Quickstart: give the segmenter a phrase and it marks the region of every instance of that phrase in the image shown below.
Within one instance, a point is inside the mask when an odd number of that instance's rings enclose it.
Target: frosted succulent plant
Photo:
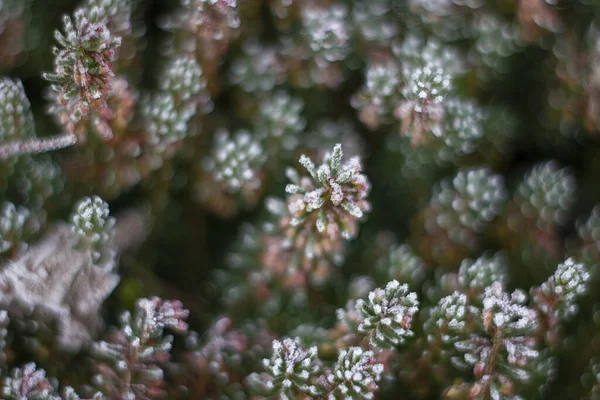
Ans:
[[[356,303],[356,309],[363,319],[357,330],[368,336],[371,345],[377,348],[392,348],[405,342],[406,338],[414,335],[411,327],[413,316],[418,310],[419,303],[415,293],[409,292],[407,285],[400,285],[398,281],[393,280],[386,285],[385,289],[376,289],[370,293],[367,300],[358,299]]]
[[[30,210],[24,207],[17,207],[13,204],[9,202],[4,202],[0,208],[0,254],[13,253],[17,253],[27,248],[27,241],[33,237],[40,229],[41,221],[33,215]]]
[[[23,154],[44,152],[70,146],[75,143],[76,138],[70,133],[58,136],[40,139],[36,138],[33,116],[30,109],[30,103],[26,96],[22,83],[8,78],[0,78],[0,103],[2,106],[0,112],[0,160],[5,160],[17,155]]]
[[[362,37],[369,42],[373,42],[377,44],[386,44],[395,37],[399,31],[399,27],[397,22],[394,18],[393,10],[394,2],[387,0],[376,0],[369,3],[356,1],[352,10],[352,16]]]
[[[525,179],[519,186],[515,195],[515,201],[519,204],[521,212],[527,217],[531,217],[539,219],[542,224],[555,224],[562,225],[565,221],[569,210],[575,198],[576,183],[575,178],[570,170],[566,168],[560,169],[556,162],[551,161],[537,165],[526,175]]]
[[[85,7],[91,8],[96,7],[99,9],[99,13],[107,19],[107,24],[111,30],[113,29],[119,32],[128,32],[131,28],[132,0],[84,0],[83,3]]]
[[[175,42],[174,47],[182,45],[189,51],[196,52],[201,59],[216,60],[227,50],[230,40],[237,38],[240,21],[239,9],[237,0],[180,0],[180,7],[162,23],[163,27],[184,36],[184,43]]]
[[[325,378],[327,385],[325,390],[327,399],[370,399],[374,398],[374,393],[377,389],[384,367],[382,364],[376,362],[372,351],[366,351],[359,347],[352,347],[340,351],[338,359],[333,368],[330,372],[325,374]]]
[[[459,292],[465,295],[470,304],[480,306],[483,299],[484,292],[486,288],[496,282],[506,285],[509,281],[510,273],[508,259],[505,254],[500,252],[497,253],[486,252],[476,259],[467,258],[462,261],[457,272],[446,273],[439,278],[435,285],[427,285],[427,294],[432,301],[436,301],[443,296],[448,295],[454,292]]]
[[[427,141],[425,134],[430,133],[435,137],[440,137],[442,133],[441,121],[444,115],[444,109],[441,104],[449,92],[451,83],[450,75],[445,72],[442,67],[431,63],[404,68],[403,74],[405,83],[401,91],[403,99],[399,106],[394,110],[394,114],[401,122],[401,133],[411,138],[414,143],[422,143]]]
[[[100,341],[93,344],[93,352],[98,358],[106,360],[106,363],[98,363],[98,374],[95,378],[96,385],[107,397],[132,398],[148,398],[164,394],[162,383],[163,372],[162,368],[169,358],[169,352],[172,346],[173,337],[165,334],[166,329],[181,334],[187,333],[188,326],[185,320],[189,314],[179,301],[168,301],[156,297],[138,300],[133,315],[127,311],[121,315],[121,326],[112,336],[105,341]],[[122,374],[129,376],[126,380],[121,379]]]
[[[240,24],[238,13],[238,7],[237,0],[182,0],[182,5],[186,8],[190,10],[198,25],[208,25],[210,26],[202,29],[211,29],[210,25],[215,25],[217,21],[216,27],[212,27],[213,31],[210,31],[215,39],[217,39],[223,36],[225,28],[217,24],[223,24],[232,29],[238,28]]]
[[[535,312],[524,305],[527,303],[527,297],[524,292],[517,290],[510,295],[504,291],[502,285],[497,282],[485,289],[483,302],[482,317],[484,328],[490,333],[502,331],[507,335],[519,335],[533,332],[537,324]],[[512,349],[508,349],[509,353]]]
[[[233,61],[229,74],[229,79],[231,83],[238,86],[244,91],[250,93],[259,92],[267,92],[273,89],[284,81],[285,73],[285,66],[275,47],[269,46],[263,46],[255,39],[249,39],[243,43],[241,54]]]
[[[97,262],[104,258],[110,258],[109,253],[111,253],[110,242],[113,236],[114,232],[115,219],[109,216],[109,207],[107,203],[97,196],[91,198],[87,197],[79,201],[71,218],[73,232],[80,238],[79,246],[91,252],[92,261]]]
[[[285,172],[292,183],[287,185],[286,192],[291,195],[288,198],[288,205],[292,218],[289,224],[294,227],[304,227],[310,229],[313,223],[319,233],[325,233],[333,238],[340,235],[348,240],[356,234],[356,220],[362,218],[365,212],[369,210],[370,206],[366,198],[370,189],[369,181],[366,176],[361,173],[362,169],[358,156],[342,164],[342,147],[338,144],[334,148],[332,153],[326,156],[323,164],[317,168],[309,158],[303,155],[300,159],[300,163],[309,173],[311,177],[300,177],[293,169],[289,169]]]
[[[492,14],[485,14],[481,13],[473,22],[473,30],[474,35],[477,39],[474,47],[474,51],[485,66],[499,72],[504,72],[506,68],[505,63],[506,58],[516,53],[522,49],[522,44],[519,35],[518,27],[512,23],[504,21]]]
[[[310,176],[300,176],[294,169],[288,168],[286,174],[291,182],[285,187],[288,194],[287,204],[280,200],[269,198],[266,203],[268,211],[278,219],[278,223],[269,229],[269,249],[267,254],[276,255],[278,269],[284,268],[291,272],[303,271],[310,274],[310,278],[316,284],[322,284],[331,274],[332,265],[339,264],[343,259],[344,243],[356,236],[359,221],[371,207],[366,198],[371,187],[368,180],[363,173],[358,156],[342,164],[342,148],[338,143],[332,153],[326,153],[323,164],[317,168],[308,156],[301,155],[300,162],[308,172]]]
[[[284,158],[289,155],[298,147],[300,140],[300,135],[306,126],[306,121],[302,115],[304,104],[300,98],[293,97],[285,92],[278,92],[261,101],[258,114],[255,123],[255,128],[265,149],[269,152],[269,158],[274,159]]]
[[[179,143],[185,138],[192,135],[194,130],[189,128],[188,123],[197,112],[209,112],[212,108],[212,102],[205,90],[206,82],[202,74],[203,72],[196,60],[192,58],[183,57],[172,59],[163,72],[160,91],[145,96],[142,100],[141,114],[143,118],[148,143],[155,147],[155,151],[162,152],[170,146]]]
[[[579,308],[577,301],[588,293],[592,277],[586,266],[581,263],[577,263],[573,258],[569,258],[563,263],[559,264],[554,274],[545,282],[540,286],[532,290],[532,295],[534,303],[539,307],[540,311],[551,319],[551,325],[556,325],[559,321],[572,319],[577,313]]]
[[[376,269],[389,280],[395,279],[401,282],[406,282],[411,290],[418,290],[426,277],[427,273],[426,267],[424,262],[415,252],[410,245],[404,244],[405,245],[391,247],[387,256],[377,261]]]
[[[466,259],[461,263],[457,277],[458,283],[462,289],[469,293],[472,292],[483,294],[486,287],[491,286],[494,282],[498,282],[505,286],[509,277],[507,258],[501,253],[497,253],[492,255],[485,254],[475,260]]]
[[[488,168],[461,169],[454,178],[445,180],[435,187],[433,196],[431,200],[432,216],[426,221],[426,225],[430,231],[434,231],[438,228],[442,228],[447,232],[450,239],[459,243],[467,243],[472,232],[479,232],[494,218],[501,212],[507,197],[502,176],[493,174]]]
[[[142,114],[148,118],[145,118],[150,143],[161,143],[159,142],[171,143],[175,142],[186,135],[188,131],[186,125],[194,114],[194,109],[191,107],[178,108],[176,101],[170,94],[162,93],[146,98],[142,101]]]
[[[467,296],[457,291],[441,299],[436,306],[432,308],[427,319],[424,324],[424,329],[427,334],[427,340],[431,343],[439,342],[441,349],[439,350],[444,358],[454,357],[456,353],[454,347],[455,343],[461,340],[463,333],[467,328],[469,321],[472,317],[470,313],[473,311],[468,304]]]
[[[59,400],[61,399],[56,390],[56,384],[51,383],[46,376],[46,371],[42,369],[37,369],[35,363],[28,363],[22,368],[16,368],[12,370],[10,376],[3,379],[1,386],[0,392],[3,398],[9,400],[33,399],[50,400]]]
[[[303,32],[306,37],[306,42],[311,51],[326,62],[333,62],[345,59],[350,50],[349,43],[351,33],[350,26],[347,21],[347,9],[341,4],[337,4],[327,8],[319,8],[315,7],[305,8],[302,13],[303,21]]]
[[[395,61],[389,61],[384,63],[382,62],[368,66],[365,75],[365,83],[359,92],[352,97],[351,102],[352,106],[360,111],[360,118],[363,123],[371,129],[376,129],[381,123],[389,123],[392,119],[394,107],[401,98],[400,87],[401,89],[401,82],[400,69]]]
[[[265,376],[259,377],[255,375],[251,378],[257,380],[262,379],[264,386],[263,390],[270,395],[274,395],[282,399],[292,399],[299,394],[310,395],[314,395],[318,393],[318,387],[312,383],[313,379],[320,374],[322,368],[319,360],[317,356],[317,347],[312,347],[306,350],[300,347],[299,340],[287,338],[282,341],[276,340],[273,341],[273,354],[270,359],[265,359],[263,362],[266,372]]]
[[[163,74],[164,76],[160,83],[160,89],[165,92],[170,93],[175,96],[178,102],[183,102],[192,100],[205,90],[207,83],[204,77],[202,69],[196,60],[191,57],[179,57],[172,60],[168,65]]]
[[[55,49],[55,72],[44,74],[45,78],[53,83],[52,89],[57,93],[59,103],[64,104],[71,112],[72,119],[76,121],[88,114],[90,108],[104,109],[105,100],[111,85],[114,74],[111,69],[111,64],[116,56],[116,51],[121,43],[121,38],[113,36],[106,25],[106,17],[100,7],[92,7],[88,9],[82,8],[76,11],[73,19],[65,15],[63,21],[65,34],[56,31],[55,38],[63,49]]]
[[[402,42],[395,42],[392,46],[392,51],[395,56],[401,63],[403,76],[407,77],[417,67],[422,67],[429,66],[435,70],[440,67],[443,71],[443,74],[451,79],[461,75],[465,70],[464,60],[453,46],[447,46],[441,41],[433,38],[427,39],[417,34],[409,34]]]
[[[33,138],[35,135],[35,127],[29,101],[26,96],[22,83],[8,78],[2,78],[0,81],[0,103],[2,106],[0,109],[0,145],[8,141],[19,140]]]
[[[531,383],[539,367],[543,369],[548,365],[546,355],[539,351],[535,333],[539,322],[536,311],[526,305],[527,297],[522,291],[516,291],[511,294],[506,293],[500,283],[495,283],[485,289],[482,309],[468,305],[466,296],[456,293],[441,300],[434,312],[428,326],[436,325],[438,331],[430,339],[439,338],[444,347],[444,354],[448,354],[453,364],[460,369],[472,369],[477,382],[467,385],[468,391],[479,396],[496,396],[506,386],[507,395],[516,395],[519,387],[525,388]]]
[[[223,130],[218,132],[215,142],[213,152],[214,156],[207,158],[204,163],[204,169],[210,173],[215,181],[223,184],[227,191],[231,193],[237,193],[243,190],[255,191],[261,188],[261,170],[266,159],[263,149],[259,142],[251,136],[250,132],[246,131],[238,131],[232,139],[227,131]]]
[[[438,159],[445,161],[450,160],[458,156],[471,154],[476,150],[478,142],[484,135],[484,125],[486,114],[484,110],[476,104],[461,98],[450,98],[445,103],[445,118],[443,126],[442,138],[444,145],[442,149],[438,152]]]

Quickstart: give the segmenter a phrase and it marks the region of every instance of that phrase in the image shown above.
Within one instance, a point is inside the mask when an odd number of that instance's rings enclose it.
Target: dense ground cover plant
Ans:
[[[600,259],[600,3],[593,0],[175,0],[0,0],[0,399],[593,399],[600,398],[600,307],[598,266]]]

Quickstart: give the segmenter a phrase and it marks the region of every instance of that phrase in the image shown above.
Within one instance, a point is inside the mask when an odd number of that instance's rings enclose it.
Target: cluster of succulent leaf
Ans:
[[[137,0],[55,0],[0,0],[0,397],[8,399],[391,399],[600,399],[600,303],[597,271],[600,265],[600,36],[600,4],[591,0],[519,0],[491,2],[480,0],[179,0],[168,2]]]
[[[378,288],[368,294],[368,300],[358,299],[355,304],[356,316],[361,325],[353,326],[345,322],[346,314],[344,310],[337,310],[343,332],[336,332],[334,328],[329,336],[337,337],[332,344],[339,349],[337,360],[332,364],[319,359],[318,346],[303,349],[300,337],[286,338],[282,341],[274,340],[271,359],[263,359],[265,372],[251,374],[247,380],[249,386],[259,394],[285,399],[290,399],[300,395],[316,398],[374,398],[374,393],[378,388],[385,366],[377,360],[384,357],[383,349],[391,348],[404,342],[405,338],[411,336],[410,325],[418,307],[415,293],[408,293],[408,287],[394,280],[388,283],[384,289]]]

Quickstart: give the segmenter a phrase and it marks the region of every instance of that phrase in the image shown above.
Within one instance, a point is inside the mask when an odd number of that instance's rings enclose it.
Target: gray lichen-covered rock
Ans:
[[[86,341],[90,339],[100,324],[99,310],[103,302],[113,290],[119,281],[119,276],[106,269],[94,265],[90,253],[76,250],[77,238],[68,225],[58,225],[53,231],[17,259],[6,264],[0,271],[0,304],[16,314],[30,315],[35,311],[57,321],[60,330],[57,339],[62,348],[75,351]]]

